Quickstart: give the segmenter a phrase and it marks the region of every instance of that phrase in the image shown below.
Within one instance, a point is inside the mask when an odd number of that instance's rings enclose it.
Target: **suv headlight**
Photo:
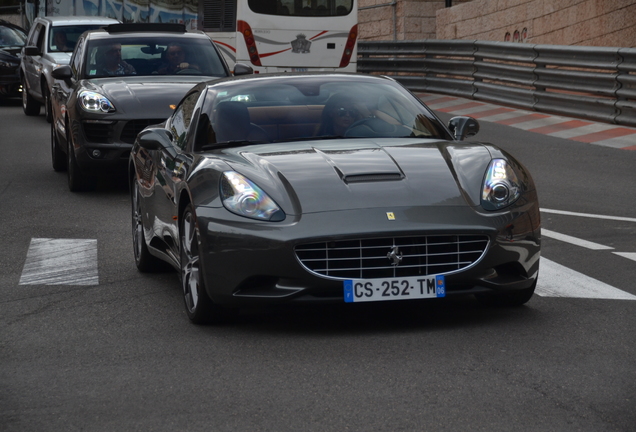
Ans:
[[[224,206],[233,213],[250,218],[269,221],[280,221],[284,220],[286,215],[270,197],[261,189],[255,184],[245,177],[240,174],[233,171],[223,172],[220,184],[220,195]]]
[[[521,195],[522,186],[515,171],[505,159],[494,159],[490,163],[485,175],[481,199],[483,208],[487,210],[497,210],[513,204]]]
[[[86,90],[80,92],[78,97],[81,107],[85,110],[91,112],[101,112],[108,113],[115,112],[116,110],[113,104],[104,96],[99,93],[94,92]]]

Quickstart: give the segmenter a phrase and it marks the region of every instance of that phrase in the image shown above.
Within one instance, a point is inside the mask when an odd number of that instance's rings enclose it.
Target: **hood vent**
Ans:
[[[359,174],[343,176],[343,181],[348,184],[355,183],[377,182],[392,181],[397,181],[402,180],[404,176],[399,173],[381,173],[377,174]]]

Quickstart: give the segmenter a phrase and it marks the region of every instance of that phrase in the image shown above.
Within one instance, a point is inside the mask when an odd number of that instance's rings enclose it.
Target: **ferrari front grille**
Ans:
[[[122,131],[120,139],[126,143],[133,144],[137,136],[142,130],[148,126],[161,123],[166,119],[138,119],[136,120],[132,120],[127,122],[124,127]]]
[[[295,251],[297,258],[308,270],[323,276],[346,279],[359,279],[422,276],[449,273],[469,267],[480,259],[485,252],[489,243],[489,237],[482,235],[430,235],[426,236],[343,240],[305,244],[296,246]]]

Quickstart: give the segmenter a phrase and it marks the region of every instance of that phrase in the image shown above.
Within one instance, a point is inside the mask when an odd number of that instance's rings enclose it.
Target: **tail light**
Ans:
[[[256,45],[254,35],[248,23],[238,19],[237,24],[238,31],[243,35],[248,53],[251,63],[257,66],[262,66]]]
[[[357,23],[350,30],[341,60],[339,67],[344,67],[348,66],[355,47],[355,45],[357,38]]]

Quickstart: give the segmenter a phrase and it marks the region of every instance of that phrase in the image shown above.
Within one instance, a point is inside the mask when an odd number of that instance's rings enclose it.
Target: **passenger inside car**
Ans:
[[[129,75],[135,75],[136,73],[135,68],[122,59],[121,54],[122,51],[120,43],[116,43],[99,48],[101,48],[97,55],[97,67],[100,75],[110,76]]]

